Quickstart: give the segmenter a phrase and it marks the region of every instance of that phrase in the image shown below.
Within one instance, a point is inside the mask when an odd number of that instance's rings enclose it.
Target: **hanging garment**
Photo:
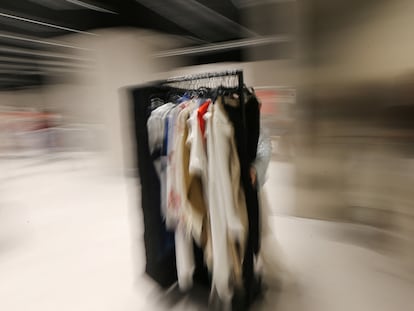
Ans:
[[[257,149],[260,133],[260,106],[259,102],[254,94],[248,94],[247,92],[245,107],[245,119],[246,133],[245,133],[247,140],[247,148],[248,160],[250,164],[256,159]]]
[[[252,165],[256,172],[257,183],[257,188],[260,189],[262,188],[266,180],[266,174],[272,154],[272,147],[270,137],[265,129],[261,128],[260,130],[260,134],[257,146],[257,152],[256,157]],[[263,219],[263,217],[260,218]]]
[[[189,125],[189,134],[187,143],[191,146],[190,151],[190,156],[189,169],[191,174],[202,176],[202,180],[204,189],[204,193],[208,193],[207,187],[208,183],[207,174],[207,159],[206,148],[205,125],[205,120],[204,116],[208,108],[211,103],[211,100],[207,100],[201,105],[199,109],[195,110],[191,115],[188,123]],[[209,198],[206,196],[206,200]]]
[[[192,215],[192,207],[188,195],[189,186],[191,182],[191,178],[189,172],[189,149],[186,143],[188,134],[187,121],[192,110],[194,109],[195,103],[190,101],[184,105],[182,110],[178,115],[175,123],[174,136],[174,156],[173,160],[175,167],[175,182],[172,188],[175,199],[174,204],[171,206],[173,215],[177,223],[175,239],[176,243],[176,254],[178,281],[181,290],[188,290],[192,285],[192,280],[195,267],[193,249],[192,235],[194,228],[199,227],[197,234],[201,235],[201,231],[202,221]],[[203,199],[200,191],[196,193],[198,196],[197,203],[201,204]]]
[[[161,187],[160,191],[161,205],[161,211],[164,218],[166,217],[167,201],[166,203],[167,191],[166,179],[168,160],[166,156],[165,148],[168,143],[167,134],[167,118],[168,114],[175,105],[171,103],[167,103],[153,110],[147,122],[148,136],[148,145],[153,158],[153,162],[159,178]]]
[[[191,235],[187,232],[186,228],[183,224],[179,224],[175,231],[175,241],[176,257],[177,271],[178,283],[180,290],[185,291],[189,290],[193,284],[193,274],[195,270],[194,252],[193,247],[193,243]]]
[[[192,202],[194,219],[200,219],[194,224],[199,227],[201,219],[201,227],[200,238],[198,238],[198,230],[193,231],[194,238],[203,249],[204,253],[204,260],[210,272],[212,268],[212,258],[211,231],[208,210],[208,195],[207,163],[207,159],[200,128],[199,123],[198,115],[199,110],[194,110],[191,114],[188,120],[188,130],[187,145],[189,153],[189,161],[188,163],[189,173],[192,179],[191,185],[188,193],[189,201]],[[203,204],[198,204],[197,201],[203,198]]]
[[[204,136],[200,128],[199,123],[199,110],[194,110],[190,117],[188,121],[189,129],[189,133],[187,141],[187,144],[190,145],[190,153],[189,170],[191,174],[202,176],[204,186],[208,185],[207,184],[207,159],[205,146],[204,141]],[[206,121],[203,119],[204,123]]]
[[[245,120],[243,120],[240,108],[229,105],[224,105],[228,118],[234,129],[237,152],[240,162],[242,184],[244,190],[248,216],[248,236],[243,263],[243,271],[242,271],[246,300],[245,304],[248,305],[250,302],[250,297],[253,293],[252,287],[254,283],[254,257],[258,254],[260,246],[259,208],[257,188],[256,190],[251,183],[250,174],[250,170],[257,148],[254,143],[258,138],[259,132],[256,128],[260,123],[260,113],[245,113]],[[250,94],[245,94],[245,103],[244,107],[249,106],[251,111],[259,111],[259,104],[256,98]],[[251,131],[256,135],[247,135]]]
[[[175,105],[171,103],[167,103],[153,110],[150,115],[147,122],[148,136],[148,144],[151,153],[157,150],[161,150],[163,145],[164,140],[165,128],[165,119],[169,112]]]
[[[231,301],[233,290],[231,284],[238,283],[241,277],[241,266],[247,234],[247,219],[245,202],[240,182],[240,167],[237,155],[237,150],[234,141],[234,131],[223,109],[221,101],[219,99],[214,105],[210,105],[205,116],[206,120],[207,153],[208,157],[208,197],[212,239],[213,261],[213,270],[212,291],[216,291],[222,300],[227,302]]]
[[[178,139],[182,139],[177,133],[177,120],[179,115],[183,109],[187,106],[187,102],[183,102],[171,110],[168,116],[168,123],[169,129],[168,133],[169,137],[169,143],[167,147],[167,172],[166,176],[167,198],[166,225],[168,229],[174,229],[178,226],[179,218],[178,209],[181,203],[179,194],[176,188],[177,186],[176,182],[177,178],[177,162],[181,161],[176,159],[182,153],[177,153],[177,145],[183,145],[179,143]],[[178,151],[183,152],[179,150]]]
[[[204,116],[211,102],[211,100],[206,100],[199,108],[197,112],[198,121],[201,132],[201,134],[204,138],[205,132],[205,123]]]
[[[244,181],[245,190],[249,193],[247,200],[247,204],[250,210],[249,217],[249,232],[251,232],[252,246],[254,254],[258,253],[260,249],[260,221],[257,189],[253,188],[250,177],[250,168],[253,164],[256,158],[257,151],[260,132],[260,106],[255,94],[246,95],[245,112],[246,158],[243,168],[245,176]]]
[[[202,176],[198,174],[193,174],[190,169],[191,147],[189,132],[190,128],[189,119],[187,118],[186,126],[183,139],[185,139],[184,154],[183,153],[184,182],[188,203],[185,207],[184,213],[187,215],[186,220],[188,227],[197,244],[201,246],[202,242],[203,226],[203,222],[206,216],[207,212],[206,199],[205,199]],[[185,116],[189,117],[189,115]]]
[[[179,113],[177,120],[170,119],[177,122],[171,137],[175,139],[169,143],[175,143],[174,149],[176,152],[176,162],[174,166],[176,167],[175,194],[177,198],[173,206],[175,210],[174,217],[174,222],[176,223],[175,234],[175,240],[176,258],[178,282],[181,290],[188,290],[192,285],[192,281],[195,265],[193,255],[192,238],[187,229],[187,221],[179,218],[185,216],[184,212],[186,201],[185,199],[184,176],[186,168],[185,158],[186,154],[185,146],[186,134],[186,111],[192,109],[187,105],[183,105],[178,108],[182,109]],[[147,124],[148,128],[150,149],[160,149],[160,158],[154,161],[157,166],[161,184],[161,204],[163,215],[167,215],[165,198],[167,197],[166,180],[167,157],[166,156],[168,148],[168,135],[169,123],[168,114],[175,106],[171,102],[158,108],[152,112]]]

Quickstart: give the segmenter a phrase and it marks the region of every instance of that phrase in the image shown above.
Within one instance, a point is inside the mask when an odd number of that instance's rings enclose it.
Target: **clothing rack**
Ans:
[[[167,95],[171,91],[196,90],[201,87],[209,89],[219,89],[223,87],[225,92],[232,88],[232,93],[237,95],[240,103],[237,108],[232,110],[235,117],[240,111],[238,126],[236,132],[240,143],[237,148],[241,150],[244,157],[240,157],[241,175],[248,209],[249,225],[249,236],[246,247],[244,261],[242,266],[243,274],[243,289],[237,290],[234,297],[234,310],[245,310],[252,301],[254,288],[253,256],[255,251],[253,234],[258,237],[258,230],[251,230],[258,220],[258,216],[255,211],[258,210],[257,201],[257,194],[250,182],[249,170],[250,156],[247,151],[247,144],[256,133],[251,126],[254,115],[245,111],[249,106],[250,96],[245,100],[245,94],[250,94],[245,87],[242,69],[221,71],[179,76],[153,82],[130,89],[132,95],[136,137],[137,159],[141,189],[141,207],[143,211],[144,225],[144,241],[146,252],[146,273],[164,288],[168,288],[177,281],[176,260],[174,247],[170,247],[171,232],[167,232],[160,212],[160,181],[153,164],[153,158],[148,146],[148,133],[147,124],[150,99],[153,94]],[[194,278],[208,285],[210,281],[207,269],[204,264],[203,254],[201,250],[195,253],[196,267]]]
[[[243,92],[244,82],[243,70],[237,69],[233,70],[229,70],[196,74],[178,76],[169,78],[160,83],[164,85],[166,84],[170,84],[200,80],[208,80],[216,78],[230,77],[237,76],[237,90],[239,97],[240,103],[245,103],[244,102],[244,96]],[[245,115],[243,107],[241,111],[242,117],[243,122],[245,122]],[[240,104],[241,108],[244,105]]]

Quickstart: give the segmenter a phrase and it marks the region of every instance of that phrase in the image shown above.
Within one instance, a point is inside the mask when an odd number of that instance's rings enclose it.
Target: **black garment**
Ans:
[[[260,112],[259,103],[255,95],[250,95],[244,95],[249,97],[245,105],[245,130],[247,159],[245,165],[247,166],[242,169],[246,169],[245,176],[245,190],[247,189],[248,194],[247,205],[250,210],[249,219],[250,226],[249,227],[252,237],[252,247],[254,254],[258,254],[260,247],[260,228],[259,230],[260,223],[258,197],[257,189],[251,185],[250,169],[256,158],[258,144],[260,132]]]
[[[249,96],[246,104],[242,107],[233,107],[229,105],[224,105],[227,114],[234,128],[236,145],[240,163],[242,185],[244,190],[248,217],[248,230],[249,230],[243,264],[243,279],[244,287],[242,305],[246,306],[250,304],[254,289],[253,287],[254,281],[254,255],[258,253],[260,248],[259,212],[258,197],[256,189],[252,186],[250,175],[250,168],[256,156],[258,142],[260,131],[260,123],[259,104],[255,96]],[[245,125],[243,122],[243,115],[241,109],[245,108]],[[239,300],[241,298],[236,295],[235,299]]]
[[[258,142],[260,133],[260,110],[259,103],[255,95],[251,95],[250,97],[247,93],[248,99],[245,105],[246,127],[247,142],[248,162],[253,163],[256,157],[257,151]]]
[[[257,254],[260,248],[259,225],[259,214],[258,197],[256,189],[251,185],[250,168],[256,157],[257,148],[260,131],[260,119],[259,104],[255,96],[248,96],[248,99],[243,108],[245,109],[245,123],[243,123],[242,112],[240,107],[235,107],[228,105],[224,105],[225,110],[234,128],[237,151],[240,163],[241,173],[241,179],[245,195],[249,224],[249,238],[253,252]]]

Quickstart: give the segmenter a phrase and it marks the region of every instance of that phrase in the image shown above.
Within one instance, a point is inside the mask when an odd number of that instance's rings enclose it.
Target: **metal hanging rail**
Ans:
[[[197,74],[188,75],[173,77],[165,80],[160,84],[168,84],[184,82],[189,81],[202,80],[218,78],[223,77],[228,77],[232,76],[237,77],[237,86],[240,103],[243,103],[244,103],[244,98],[243,89],[244,85],[243,70],[238,69],[234,70],[229,70],[216,72],[212,72]],[[241,104],[240,107],[243,122],[245,125],[245,115],[244,106],[245,105]]]
[[[163,84],[164,84],[187,81],[198,80],[208,79],[212,78],[230,76],[235,76],[242,77],[243,75],[243,71],[241,70],[226,70],[228,71],[214,72],[204,73],[198,74],[179,76],[166,79]],[[240,86],[243,86],[243,82],[242,85]]]

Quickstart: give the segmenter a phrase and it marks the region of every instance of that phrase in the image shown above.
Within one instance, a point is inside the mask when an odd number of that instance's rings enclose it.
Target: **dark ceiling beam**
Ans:
[[[56,73],[60,72],[62,73],[71,72],[90,71],[90,69],[85,67],[85,68],[62,67],[56,66],[39,66],[36,64],[24,64],[26,65],[14,64],[0,63],[0,70],[6,71],[21,72],[23,73],[29,71],[34,71],[42,73],[54,72]]]
[[[195,0],[187,0],[183,3],[186,5],[190,5],[193,11],[198,13],[198,15],[202,15],[209,16],[210,21],[219,25],[223,27],[223,29],[229,29],[227,28],[233,29],[234,32],[244,37],[257,37],[260,35],[248,28],[236,22],[222,14],[221,14],[209,7]],[[182,2],[184,0],[175,0]]]
[[[24,82],[32,82],[40,80],[38,76],[27,75],[23,76],[16,76],[4,75],[0,74],[0,81],[4,83]]]
[[[0,58],[0,68],[3,69],[23,70],[28,70],[37,69],[38,67],[38,65],[34,63],[23,64],[9,63],[2,63]]]
[[[0,54],[24,55],[29,56],[34,56],[38,58],[43,58],[62,59],[74,61],[85,62],[93,62],[95,61],[91,58],[86,58],[74,56],[66,54],[57,53],[41,51],[38,51],[31,49],[14,48],[2,47],[0,45]]]
[[[81,68],[88,69],[93,69],[94,67],[90,65],[73,62],[58,61],[33,59],[23,58],[4,56],[0,56],[0,68],[5,64],[30,64],[34,66],[57,67]]]
[[[243,26],[237,23],[231,19],[200,3],[194,0],[166,0],[162,1],[144,0],[135,0],[142,5],[152,10],[158,14],[171,21],[190,32],[197,37],[209,42],[220,41],[245,37],[256,37],[258,34]]]
[[[0,76],[1,74],[14,75],[38,75],[43,73],[43,71],[39,70],[27,70],[9,69],[0,69]]]

